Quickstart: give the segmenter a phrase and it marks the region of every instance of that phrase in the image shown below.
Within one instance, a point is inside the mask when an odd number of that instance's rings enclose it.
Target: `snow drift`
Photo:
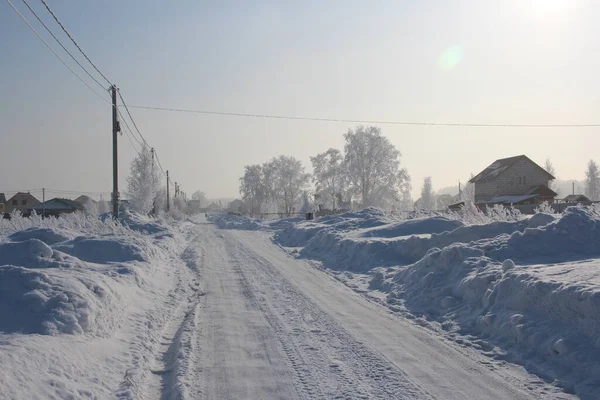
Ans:
[[[462,345],[477,348],[496,359],[520,363],[536,374],[559,385],[585,399],[600,399],[600,273],[600,214],[596,208],[571,207],[561,216],[537,214],[528,219],[504,221],[473,225],[435,215],[430,217],[396,221],[368,210],[328,219],[297,223],[278,232],[273,238],[283,246],[302,247],[297,256],[323,261],[323,265],[334,270],[367,272],[372,275],[366,289],[387,293],[385,302],[391,309],[445,334]],[[342,280],[352,285],[352,275],[344,272]]]
[[[74,217],[60,221],[48,220],[49,227],[31,227],[8,235],[7,239],[0,243],[0,332],[13,333],[53,335],[63,333],[108,336],[120,325],[126,305],[125,301],[132,293],[133,288],[147,288],[154,267],[153,263],[167,256],[153,242],[147,232],[159,232],[164,229],[159,224],[137,221],[135,227],[142,233],[117,225],[112,221],[87,221],[92,224],[105,225],[103,231],[111,233],[83,234],[79,228],[84,217]],[[132,215],[127,218],[132,221]]]

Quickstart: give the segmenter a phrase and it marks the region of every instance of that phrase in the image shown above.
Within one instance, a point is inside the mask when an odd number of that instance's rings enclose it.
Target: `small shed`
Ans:
[[[571,203],[575,204],[584,203],[588,203],[592,201],[584,195],[582,194],[573,194],[565,197],[564,200],[565,203]]]
[[[67,214],[76,212],[84,209],[83,205],[73,200],[59,198],[55,198],[42,203],[40,203],[35,205],[28,210],[34,211],[38,214],[46,216],[57,216],[61,214]]]

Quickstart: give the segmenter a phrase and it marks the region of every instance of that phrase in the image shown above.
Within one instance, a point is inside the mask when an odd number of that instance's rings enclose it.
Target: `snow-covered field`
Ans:
[[[0,221],[0,389],[5,399],[88,398],[153,399],[311,399],[315,398],[384,399],[547,399],[600,398],[600,259],[600,216],[596,209],[573,208],[561,216],[539,214],[525,220],[511,215],[495,218],[429,215],[404,220],[372,208],[307,222],[297,218],[265,221],[223,215],[177,220],[168,218],[152,220],[127,213],[119,223],[80,214],[57,219],[18,218]]]
[[[397,313],[442,334],[460,345],[478,349],[493,360],[503,360],[520,364],[538,376],[586,399],[600,399],[600,214],[597,209],[572,207],[561,216],[537,214],[528,219],[471,225],[457,219],[438,217],[398,220],[375,209],[371,209],[297,223],[277,232],[274,241],[290,249],[295,256],[320,261],[313,263],[326,269],[338,279],[372,299],[381,302]]]

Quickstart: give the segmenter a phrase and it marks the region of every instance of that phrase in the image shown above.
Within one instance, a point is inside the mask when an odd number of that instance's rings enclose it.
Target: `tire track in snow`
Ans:
[[[232,256],[235,270],[240,275],[245,295],[256,303],[269,323],[273,328],[297,375],[298,386],[301,392],[307,394],[302,398],[387,399],[421,399],[432,398],[427,391],[375,351],[356,339],[331,317],[301,293],[290,283],[265,259],[246,248],[242,243],[230,238],[226,238],[226,247]]]

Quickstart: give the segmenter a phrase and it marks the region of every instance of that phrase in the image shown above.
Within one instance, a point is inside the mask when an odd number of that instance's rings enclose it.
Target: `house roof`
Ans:
[[[91,198],[90,197],[85,195],[82,195],[77,198],[74,201],[82,205],[85,205],[91,203],[96,203],[96,201]]]
[[[556,178],[534,162],[525,155],[521,155],[497,160],[489,166],[474,177],[469,181],[470,183],[485,182],[493,181],[495,179],[511,167],[517,162],[522,160],[526,160],[533,164],[543,171],[547,174],[550,180],[556,179]]]
[[[60,211],[69,211],[80,210],[84,207],[74,200],[58,198],[54,198],[43,203],[36,204],[29,209],[33,210]]]
[[[582,201],[586,202],[591,201],[585,195],[581,194],[571,194],[573,195],[569,195],[564,198],[564,201],[569,202],[573,202]]]
[[[544,185],[540,185],[532,188],[525,193],[528,194],[537,194],[544,197],[556,197],[558,194],[548,187],[549,186]]]
[[[6,198],[4,193],[0,193],[0,203],[6,203]]]
[[[39,203],[39,200],[32,195],[31,193],[22,192],[18,192],[10,198],[9,201],[15,198],[22,197],[27,197],[32,199]]]

